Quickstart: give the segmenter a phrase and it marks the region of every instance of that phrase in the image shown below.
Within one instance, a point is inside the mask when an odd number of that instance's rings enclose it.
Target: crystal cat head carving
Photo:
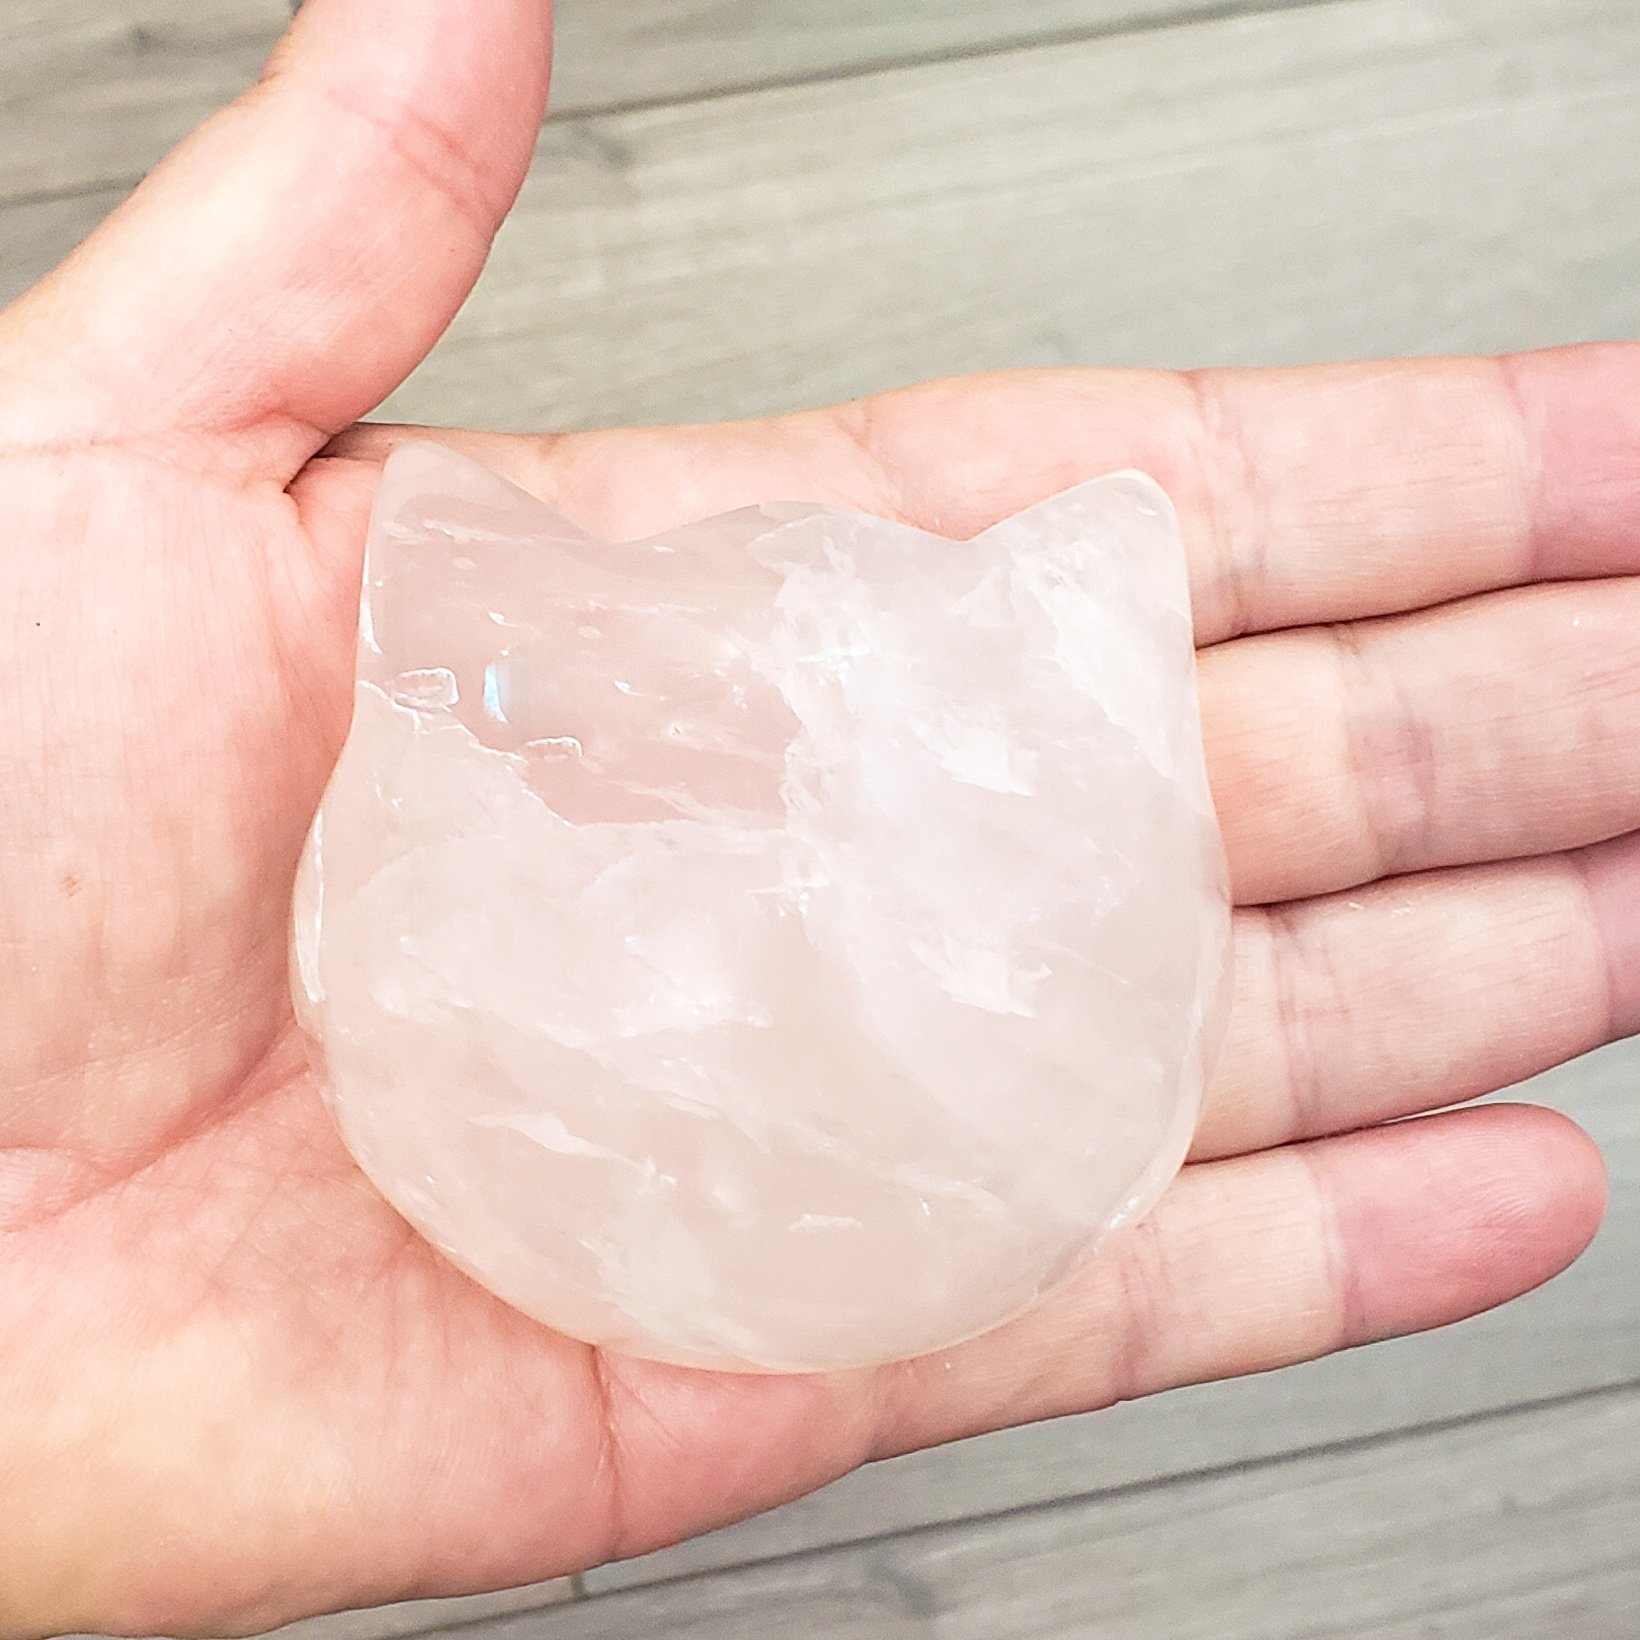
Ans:
[[[1224,861],[1204,774],[1183,546],[1169,501],[1148,478],[1118,473],[1049,500],[965,543],[824,506],[757,507],[636,544],[602,545],[488,472],[434,445],[412,445],[387,463],[368,545],[354,726],[313,830],[296,890],[294,984],[346,1144],[382,1193],[458,1266],[519,1309],[577,1338],[680,1364],[788,1371],[850,1367],[934,1350],[984,1331],[1032,1304],[1114,1227],[1150,1209],[1183,1160],[1223,1020],[1229,927]]]

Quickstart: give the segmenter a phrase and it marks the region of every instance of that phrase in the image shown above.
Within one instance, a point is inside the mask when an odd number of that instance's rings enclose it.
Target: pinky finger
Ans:
[[[1592,1240],[1605,1206],[1605,1173],[1599,1153],[1577,1127],[1558,1115],[1526,1106],[1492,1106],[1434,1116],[1365,1132],[1187,1169],[1156,1213],[1029,1316],[955,1351],[890,1369],[882,1386],[876,1455],[886,1456],[1010,1425],[1089,1410],[1179,1386],[1267,1370],[1376,1340],[1450,1324],[1523,1294],[1566,1268]]]

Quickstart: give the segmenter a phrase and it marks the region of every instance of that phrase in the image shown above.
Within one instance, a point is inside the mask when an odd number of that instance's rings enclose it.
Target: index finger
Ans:
[[[1444,359],[1195,373],[1055,372],[940,384],[839,411],[880,470],[898,478],[902,512],[915,522],[966,534],[1102,470],[1137,465],[1163,482],[1180,508],[1190,553],[1199,642],[1205,645],[1250,632],[1395,613],[1535,580],[1617,575],[1640,570],[1640,347],[1613,345],[1486,359]]]
[[[946,535],[966,536],[1088,477],[1131,465],[1151,472],[1179,504],[1190,556],[1199,642],[1205,645],[1250,632],[1396,613],[1530,581],[1640,573],[1640,346],[1612,343],[1497,359],[1445,359],[1198,373],[1084,370],[1019,372],[941,382],[831,409],[763,422],[516,439],[500,435],[444,435],[599,534],[637,537],[742,505],[777,499],[829,502],[885,514]],[[377,454],[404,433],[360,428],[343,443],[343,452]]]

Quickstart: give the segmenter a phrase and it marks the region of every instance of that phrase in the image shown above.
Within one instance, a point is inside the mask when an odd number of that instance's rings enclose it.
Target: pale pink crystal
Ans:
[[[851,512],[797,505],[751,509],[636,545],[600,545],[497,477],[432,444],[396,453],[383,477],[366,570],[355,724],[311,838],[296,895],[296,991],[350,1149],[384,1194],[458,1265],[520,1309],[578,1338],[677,1363],[782,1370],[840,1368],[930,1351],[985,1330],[1033,1303],[1111,1228],[1149,1210],[1183,1159],[1222,1020],[1229,934],[1225,872],[1202,762],[1183,549],[1173,510],[1154,482],[1130,472],[1083,485],[961,544]]]

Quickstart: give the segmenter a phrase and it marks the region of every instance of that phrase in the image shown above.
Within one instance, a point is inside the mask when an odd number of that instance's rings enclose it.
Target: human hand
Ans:
[[[0,318],[0,585],[12,658],[2,677],[0,1031],[0,1633],[252,1630],[326,1608],[532,1581],[659,1545],[792,1497],[872,1457],[1444,1323],[1509,1298],[1562,1268],[1592,1235],[1604,1193],[1599,1157],[1557,1116],[1507,1107],[1421,1116],[1506,1084],[1640,1025],[1640,607],[1639,353],[1629,350],[1267,374],[1038,373],[945,384],[777,423],[535,439],[442,434],[601,534],[639,535],[748,502],[787,497],[862,507],[960,536],[1091,474],[1133,464],[1153,471],[1179,503],[1192,555],[1208,748],[1239,903],[1232,1031],[1188,1168],[1159,1209],[1033,1315],[940,1358],[872,1372],[786,1380],[682,1372],[601,1355],[510,1312],[441,1261],[369,1188],[340,1147],[295,1033],[286,992],[287,907],[300,844],[347,726],[364,519],[391,429],[349,428],[411,369],[462,300],[528,162],[545,83],[549,25],[543,0],[311,0],[270,81],[198,135],[55,277]]]

